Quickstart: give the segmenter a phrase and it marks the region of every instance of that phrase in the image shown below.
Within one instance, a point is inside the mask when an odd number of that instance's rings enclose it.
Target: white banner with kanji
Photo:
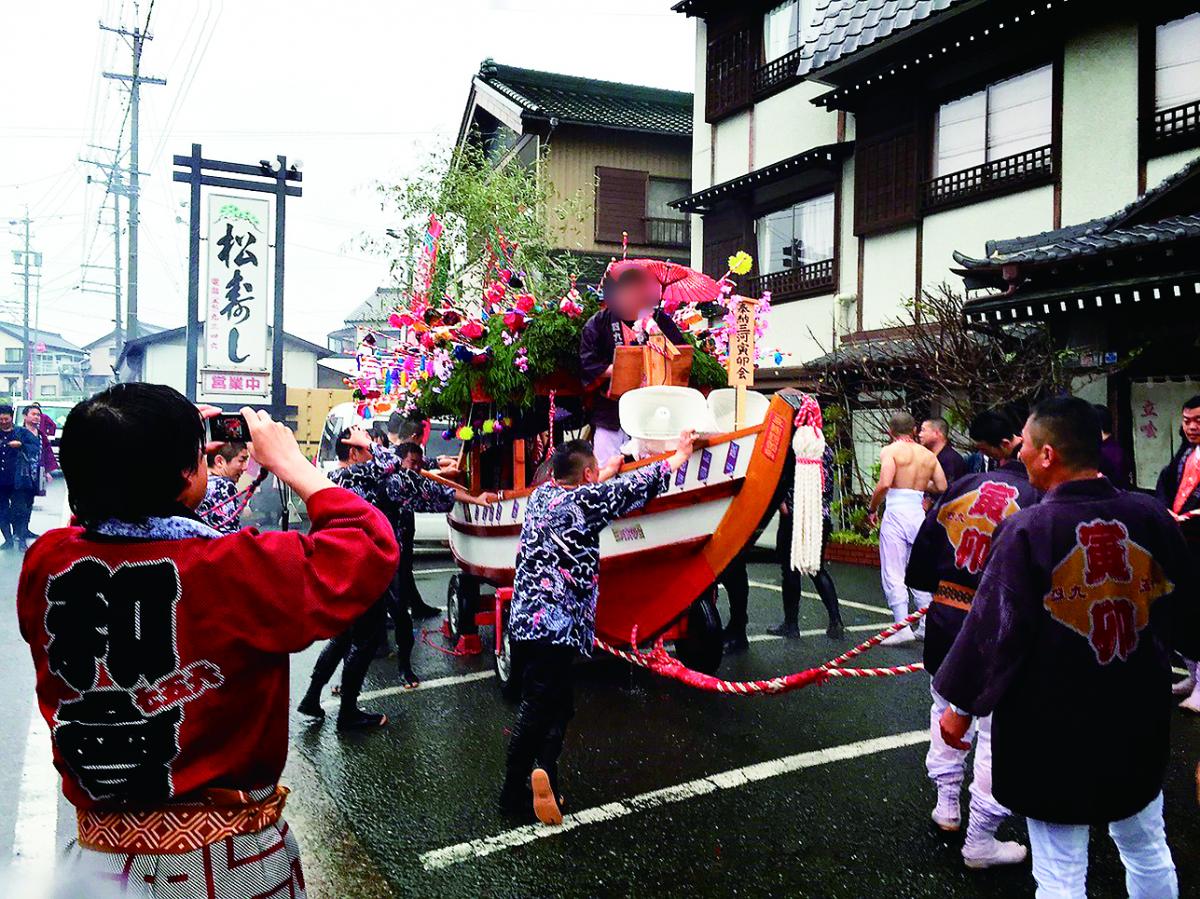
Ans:
[[[220,372],[252,372],[265,377],[269,369],[268,308],[272,298],[270,231],[271,200],[212,193],[208,195],[207,264],[203,305],[204,313],[204,361],[206,370]]]

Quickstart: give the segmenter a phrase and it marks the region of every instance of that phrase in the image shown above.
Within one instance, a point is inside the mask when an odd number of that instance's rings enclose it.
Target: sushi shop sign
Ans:
[[[269,199],[211,193],[207,198],[207,263],[202,300],[204,320],[201,394],[208,399],[261,399],[271,395],[270,352],[268,336],[268,307],[271,295],[272,249],[269,244],[271,203]]]

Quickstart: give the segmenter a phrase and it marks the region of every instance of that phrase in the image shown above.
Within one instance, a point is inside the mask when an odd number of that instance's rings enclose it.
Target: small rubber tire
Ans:
[[[501,613],[500,626],[500,633],[498,641],[499,649],[493,656],[493,663],[501,696],[508,702],[514,703],[519,700],[521,691],[522,667],[518,653],[514,653],[508,625],[509,619],[509,606],[505,605]]]
[[[724,637],[721,619],[716,602],[716,586],[714,585],[696,600],[687,612],[687,635],[676,641],[675,648],[678,659],[688,668],[709,675],[714,675],[720,666],[724,649]]]
[[[456,643],[462,635],[476,633],[477,629],[474,623],[474,619],[479,589],[472,591],[465,575],[455,574],[449,580],[447,590],[447,628],[450,639]]]

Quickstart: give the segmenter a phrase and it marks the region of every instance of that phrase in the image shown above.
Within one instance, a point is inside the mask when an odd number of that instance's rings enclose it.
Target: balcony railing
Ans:
[[[927,181],[922,184],[922,206],[926,211],[982,198],[992,194],[1005,192],[1032,182],[1044,181],[1054,174],[1054,157],[1052,145],[1046,145]]]
[[[835,286],[834,259],[826,259],[795,268],[788,269],[759,276],[751,281],[748,296],[759,296],[765,291],[771,291],[773,300],[784,300],[830,292]]]
[[[1153,138],[1155,142],[1173,142],[1177,139],[1200,134],[1200,99],[1182,105],[1158,111],[1154,114],[1153,129]]]
[[[766,94],[794,80],[798,80],[798,70],[802,51],[798,48],[757,68],[754,77],[754,91],[756,95]]]
[[[646,243],[651,246],[684,247],[690,246],[690,221],[686,218],[659,218],[647,217],[645,221],[646,229]]]

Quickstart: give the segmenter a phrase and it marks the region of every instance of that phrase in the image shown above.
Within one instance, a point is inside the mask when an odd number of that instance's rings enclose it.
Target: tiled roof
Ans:
[[[670,206],[685,212],[707,212],[716,203],[769,184],[818,168],[835,168],[840,175],[840,163],[853,153],[854,141],[843,141],[838,143],[815,146],[795,155],[670,202]]]
[[[49,349],[56,349],[82,353],[83,349],[69,341],[60,334],[54,332],[42,331],[30,327],[29,332],[30,341],[34,344],[43,344]],[[24,333],[23,325],[6,322],[0,322],[0,330],[12,337],[22,341]]]
[[[527,116],[542,119],[557,119],[560,123],[583,125],[649,133],[689,136],[692,131],[693,97],[691,93],[570,76],[502,65],[488,59],[483,62],[477,78],[517,104]]]
[[[953,259],[969,271],[992,270],[1007,264],[1054,261],[1102,254],[1115,250],[1200,237],[1200,206],[1180,196],[1178,189],[1194,179],[1200,181],[1200,158],[1185,166],[1138,199],[1113,214],[1071,226],[1024,237],[988,241],[985,246],[985,259],[974,258],[956,251]]]
[[[807,75],[845,58],[869,46],[876,44],[968,0],[818,0],[816,13],[820,17],[817,35],[806,43],[801,52],[800,75]]]

